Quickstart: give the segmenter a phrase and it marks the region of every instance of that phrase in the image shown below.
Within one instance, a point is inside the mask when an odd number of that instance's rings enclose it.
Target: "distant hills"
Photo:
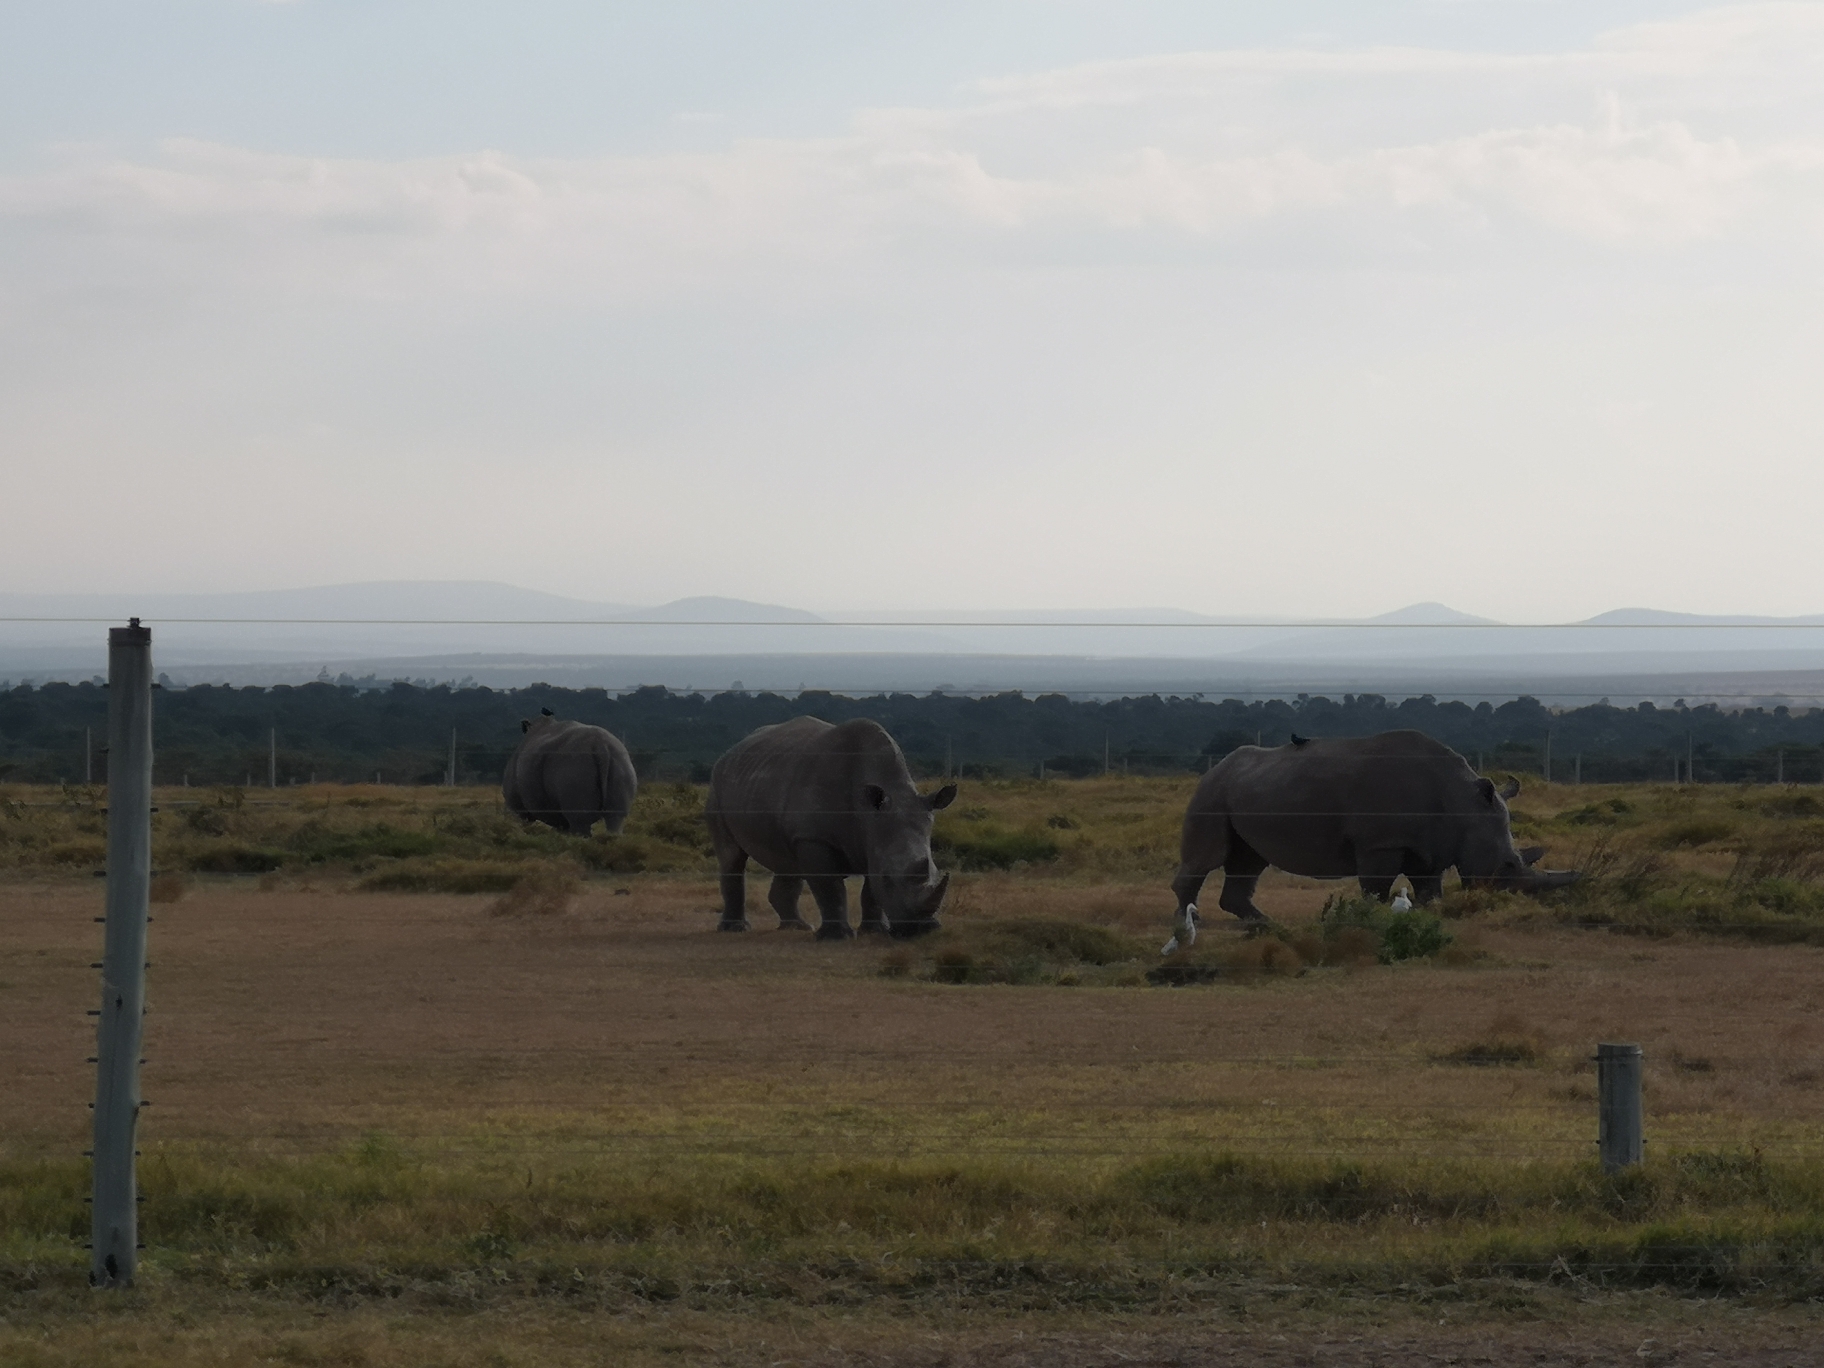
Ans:
[[[698,688],[900,690],[1234,693],[1363,690],[1572,697],[1689,695],[1731,699],[1824,700],[1824,614],[1792,618],[1695,615],[1625,608],[1574,624],[1508,626],[1428,602],[1365,620],[1294,621],[1214,617],[1168,608],[1066,611],[889,611],[831,615],[733,598],[702,597],[651,607],[546,594],[496,582],[394,582],[213,594],[0,594],[0,681],[84,678],[105,671],[105,627],[137,615],[155,627],[155,659],[174,682],[274,683],[340,675],[623,688],[650,682]]]

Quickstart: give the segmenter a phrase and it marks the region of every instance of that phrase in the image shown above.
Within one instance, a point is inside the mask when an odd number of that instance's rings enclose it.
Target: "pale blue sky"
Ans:
[[[717,593],[820,607],[1175,605],[1205,612],[1354,614],[1432,598],[1493,617],[1562,619],[1622,605],[1777,613],[1824,610],[1805,536],[1778,530],[1824,493],[1824,6],[1473,1],[1393,4],[1022,3],[0,3],[0,434],[13,506],[31,512],[0,541],[0,582],[19,589],[233,589],[386,578],[488,578],[621,603]],[[156,556],[137,554],[135,528],[154,528]]]
[[[871,0],[584,0],[477,3],[473,0],[292,0],[288,2],[131,0],[5,0],[0,9],[0,146],[12,163],[69,140],[130,147],[181,136],[305,155],[412,157],[490,148],[530,155],[579,156],[715,143],[732,135],[800,138],[841,131],[856,108],[947,103],[982,78],[1161,53],[1243,47],[1416,45],[1520,53],[1574,46],[1621,24],[1704,9],[1703,5],[1635,0],[1273,0],[924,0],[895,4]]]

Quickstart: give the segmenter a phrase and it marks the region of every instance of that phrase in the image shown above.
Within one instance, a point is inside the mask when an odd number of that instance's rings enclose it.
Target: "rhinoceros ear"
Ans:
[[[863,785],[863,796],[870,809],[877,811],[883,810],[887,806],[888,796],[885,790],[880,786],[872,783]]]
[[[957,795],[957,786],[953,783],[945,785],[925,800],[929,809],[935,812],[945,809],[953,802]]]
[[[1534,866],[1545,854],[1545,847],[1535,845],[1519,849],[1518,853],[1523,863],[1529,867]]]
[[[1517,778],[1510,777],[1506,784],[1501,787],[1500,795],[1504,801],[1510,801],[1520,793],[1521,785]]]
[[[547,717],[552,717],[556,715],[549,707],[541,707],[541,715]]]
[[[1495,786],[1492,780],[1485,777],[1477,778],[1475,787],[1485,803],[1492,806],[1496,795]]]
[[[532,724],[529,719],[522,719],[521,725],[522,727],[522,733],[529,732],[530,727]]]

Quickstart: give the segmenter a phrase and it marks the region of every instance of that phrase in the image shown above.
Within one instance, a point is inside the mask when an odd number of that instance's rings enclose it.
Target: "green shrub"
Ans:
[[[1378,899],[1362,895],[1353,896],[1333,895],[1325,904],[1319,918],[1320,935],[1326,944],[1362,940],[1364,931],[1374,938],[1377,959],[1382,965],[1410,959],[1434,957],[1451,943],[1452,937],[1435,914],[1427,910],[1396,912]]]
[[[1427,911],[1416,910],[1401,914],[1393,914],[1381,934],[1380,961],[1386,963],[1436,956],[1449,944],[1452,938],[1437,916]]]

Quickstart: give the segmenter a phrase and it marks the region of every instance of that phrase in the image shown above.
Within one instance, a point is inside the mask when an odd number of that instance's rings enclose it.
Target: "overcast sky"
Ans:
[[[489,579],[620,603],[711,593],[822,608],[1170,605],[1214,613],[1364,614],[1430,598],[1504,620],[1572,618],[1623,605],[1783,614],[1824,609],[1824,5],[1511,0],[1242,4],[1132,0],[649,0],[642,2],[0,0],[0,580],[11,590],[238,589],[384,579]]]

